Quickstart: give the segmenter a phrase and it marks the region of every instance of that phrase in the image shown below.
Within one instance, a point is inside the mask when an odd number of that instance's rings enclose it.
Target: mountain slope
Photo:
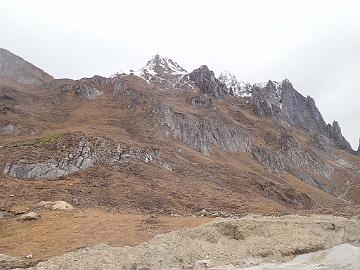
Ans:
[[[143,211],[173,213],[194,213],[202,209],[235,213],[258,212],[262,213],[322,209],[340,209],[345,206],[354,208],[359,201],[359,172],[360,160],[354,151],[347,148],[337,124],[330,127],[324,122],[312,99],[304,97],[296,91],[288,81],[251,86],[246,96],[236,95],[222,79],[218,79],[206,65],[188,73],[173,61],[156,55],[146,64],[146,73],[119,74],[110,78],[96,76],[79,80],[53,80],[38,87],[38,92],[26,93],[21,85],[14,85],[11,91],[4,86],[0,87],[2,94],[1,113],[6,119],[0,128],[11,124],[17,128],[17,132],[0,135],[1,142],[0,169],[3,173],[1,203],[6,207],[15,202],[59,199],[72,202],[78,207],[103,207],[127,211]],[[35,102],[28,102],[31,97]]]
[[[0,47],[0,75],[4,76],[19,83],[30,85],[39,85],[43,83],[50,82],[54,78],[48,74],[40,69],[29,63],[23,59],[7,50]]]

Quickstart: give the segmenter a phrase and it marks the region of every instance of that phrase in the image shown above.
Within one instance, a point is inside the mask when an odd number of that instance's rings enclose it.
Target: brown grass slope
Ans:
[[[194,94],[190,91],[179,92],[152,87],[139,77],[130,75],[122,77],[127,95],[115,95],[113,81],[109,79],[99,87],[103,95],[93,100],[79,98],[70,86],[75,82],[71,80],[56,80],[38,87],[21,85],[3,78],[0,83],[0,127],[13,122],[17,127],[17,131],[10,135],[0,135],[0,172],[4,170],[6,164],[11,161],[39,162],[54,158],[62,158],[66,153],[58,146],[63,144],[66,150],[76,146],[81,138],[101,138],[113,145],[120,144],[129,148],[144,149],[155,148],[159,150],[161,159],[171,164],[172,171],[167,170],[158,164],[139,160],[132,160],[113,167],[104,162],[98,162],[90,168],[53,181],[35,179],[31,180],[15,179],[0,173],[0,203],[4,209],[9,209],[12,205],[24,202],[37,202],[43,200],[66,200],[78,207],[100,207],[127,212],[192,213],[203,209],[233,213],[279,213],[318,208],[334,209],[356,204],[359,200],[359,179],[353,176],[360,164],[360,158],[338,150],[336,159],[325,153],[319,153],[325,163],[332,164],[335,169],[330,179],[323,179],[333,191],[327,193],[304,182],[289,173],[272,172],[255,160],[250,153],[228,152],[212,146],[211,156],[205,156],[181,142],[165,135],[156,122],[154,107],[159,103],[164,104],[183,114],[208,116],[209,112],[206,108],[195,108],[189,101]],[[241,99],[230,97],[214,101],[217,113],[235,125],[250,130],[253,144],[271,149],[277,147],[278,137],[284,132],[283,128],[272,120],[261,118],[254,114],[251,104]],[[310,135],[292,126],[289,132],[305,146],[317,151],[312,144]],[[335,165],[340,158],[352,163],[352,168]]]

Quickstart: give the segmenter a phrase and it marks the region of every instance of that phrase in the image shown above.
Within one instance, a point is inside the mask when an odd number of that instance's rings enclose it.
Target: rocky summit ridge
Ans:
[[[176,211],[191,212],[201,209],[220,210],[239,213],[250,211],[261,212],[320,208],[360,203],[359,151],[354,151],[342,134],[339,122],[326,123],[312,98],[299,93],[287,79],[280,82],[272,81],[252,85],[243,82],[227,71],[218,76],[205,64],[189,73],[173,60],[159,55],[153,56],[142,69],[136,72],[117,74],[108,78],[99,76],[77,80],[67,79],[56,79],[6,50],[5,57],[0,58],[0,146],[0,167],[5,194],[15,191],[22,195],[20,200],[30,200],[35,197],[44,200],[51,194],[46,190],[35,187],[42,181],[49,181],[48,186],[56,185],[56,181],[67,181],[73,184],[65,190],[50,189],[62,200],[75,200],[79,207],[102,205],[122,209],[168,212]]]

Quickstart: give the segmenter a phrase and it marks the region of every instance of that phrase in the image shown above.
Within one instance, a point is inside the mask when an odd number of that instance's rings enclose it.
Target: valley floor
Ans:
[[[101,243],[105,243],[114,246],[133,246],[149,240],[158,234],[181,229],[194,227],[204,223],[209,222],[214,219],[202,217],[177,217],[139,214],[120,214],[102,210],[94,209],[67,211],[37,211],[40,215],[39,220],[33,221],[23,221],[19,218],[21,213],[26,212],[28,206],[24,205],[15,207],[11,211],[17,215],[12,217],[0,219],[0,254],[2,253],[13,256],[25,257],[31,253],[33,262],[40,260],[46,260],[51,257],[61,255],[70,251],[89,246],[93,246]]]
[[[224,270],[247,269],[259,270],[288,269],[300,270],[307,269],[360,269],[360,250],[354,246],[360,244],[360,217],[349,218],[326,215],[293,215],[277,216],[247,215],[242,217],[222,218],[210,218],[198,216],[170,216],[135,214],[129,213],[123,214],[96,209],[76,209],[72,211],[60,211],[40,210],[36,212],[41,215],[38,220],[24,221],[19,219],[19,215],[0,219],[0,252],[10,256],[0,255],[0,269],[10,269],[17,267],[34,267],[33,269],[145,269],[220,269]],[[13,213],[23,211],[22,207],[12,209]],[[300,255],[312,252],[316,253],[309,255]]]

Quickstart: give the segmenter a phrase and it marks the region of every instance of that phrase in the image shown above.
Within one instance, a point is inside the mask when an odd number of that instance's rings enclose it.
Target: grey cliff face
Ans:
[[[294,175],[305,182],[321,189],[328,191],[327,187],[315,176],[319,176],[329,178],[331,177],[331,169],[322,162],[322,161],[315,153],[301,145],[294,137],[288,134],[282,134],[278,142],[279,146],[274,150],[270,151],[259,147],[253,147],[252,153],[254,158],[262,164],[268,167],[271,171],[278,172],[287,172]]]
[[[172,109],[164,105],[158,105],[155,111],[156,117],[161,128],[164,130],[165,134],[181,141],[190,147],[198,151],[207,156],[211,153],[212,146],[216,146],[226,151],[234,151],[245,152],[250,150],[251,143],[250,134],[247,130],[234,125],[219,115],[214,114],[214,115],[202,117],[202,116],[191,114],[191,115],[175,111]]]
[[[0,48],[0,74],[6,77],[19,83],[30,85],[35,85],[37,86],[51,81],[54,78],[48,74],[40,69],[29,63],[20,57],[13,54],[9,51],[5,49]]]
[[[195,85],[199,88],[201,92],[206,93],[215,97],[222,97],[227,94],[227,89],[225,85],[217,79],[216,78],[213,71],[209,70],[209,68],[205,65],[204,65],[199,68],[195,70],[188,74],[189,79],[194,82]]]

